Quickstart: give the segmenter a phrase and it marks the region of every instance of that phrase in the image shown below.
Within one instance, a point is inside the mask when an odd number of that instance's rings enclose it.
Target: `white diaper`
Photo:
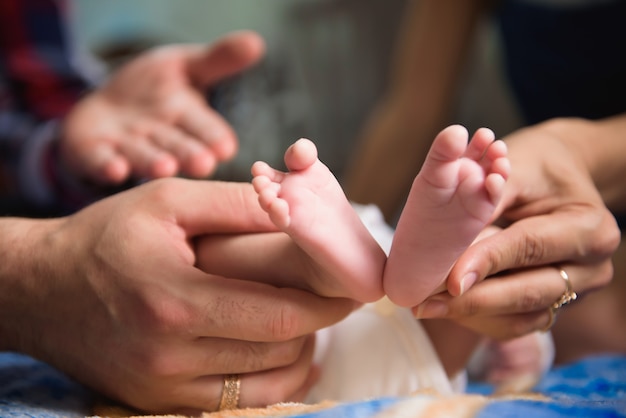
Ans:
[[[432,390],[444,394],[452,394],[454,390],[426,333],[421,325],[406,308],[397,307],[385,298],[378,302],[366,305],[353,313],[342,322],[319,332],[315,363],[321,367],[320,379],[309,394],[307,402],[314,403],[326,400],[351,401],[377,397],[409,395],[419,390]]]
[[[366,305],[339,323],[318,332],[315,359],[315,363],[321,367],[321,377],[308,395],[307,403],[314,403],[326,400],[349,401],[388,396],[405,396],[420,390],[433,390],[442,394],[464,391],[466,382],[465,372],[461,373],[450,382],[428,336],[419,322],[414,318],[409,309],[396,306],[385,297],[378,302]],[[368,229],[387,254],[390,249],[394,231],[385,221],[379,209],[374,205],[364,205],[352,204]]]

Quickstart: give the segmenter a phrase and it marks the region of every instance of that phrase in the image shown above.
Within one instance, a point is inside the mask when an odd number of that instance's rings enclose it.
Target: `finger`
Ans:
[[[190,305],[190,310],[193,314],[189,321],[188,328],[193,335],[234,339],[261,342],[271,342],[288,341],[334,324],[344,318],[357,306],[355,302],[348,299],[338,298],[325,298],[306,291],[289,288],[278,288],[267,284],[212,276],[196,270],[194,280],[192,275],[186,276],[193,283],[187,290],[186,299]]]
[[[129,178],[132,169],[129,163],[128,159],[118,153],[112,145],[104,141],[100,142],[94,141],[91,145],[86,142],[83,146],[84,152],[81,153],[80,161],[72,162],[72,166],[77,167],[78,171],[91,182],[104,185],[113,185],[120,184]]]
[[[474,283],[497,273],[522,266],[527,267],[545,265],[570,260],[580,263],[593,263],[608,259],[619,243],[619,230],[611,214],[603,211],[588,211],[588,207],[522,219],[499,232],[482,239],[471,246],[459,257],[450,273],[448,280],[448,290],[453,295],[459,295],[468,289]],[[590,282],[581,285],[580,291],[598,286],[599,282]],[[596,276],[596,280],[606,283],[608,278]]]
[[[287,366],[256,373],[240,374],[238,405],[240,408],[263,407],[281,402],[293,401],[294,396],[301,396],[301,388],[309,383],[311,372],[311,365],[314,349],[314,338],[307,338],[299,357],[295,362]],[[178,405],[161,405],[159,409],[164,411],[179,410],[195,408],[201,411],[214,411],[218,410],[224,387],[224,375],[211,375],[201,377],[182,385],[177,392],[182,394]]]
[[[152,179],[173,176],[178,172],[178,164],[176,160],[173,156],[159,148],[143,137],[130,137],[125,141],[121,141],[118,147],[118,152],[127,159],[132,169],[133,174],[141,178],[147,178]]]
[[[321,369],[319,365],[313,364],[309,370],[309,373],[306,379],[301,388],[292,395],[290,401],[293,402],[304,402],[309,393],[312,389],[314,385],[318,382],[321,375]]]
[[[255,342],[220,338],[202,337],[191,340],[185,339],[178,339],[178,347],[169,351],[167,356],[163,356],[163,351],[160,346],[155,348],[154,357],[147,349],[144,358],[151,364],[155,374],[164,377],[178,375],[219,374],[250,373],[288,366],[298,360],[308,337],[303,336],[291,340],[278,342]]]
[[[187,70],[194,84],[206,87],[224,78],[239,72],[253,65],[259,61],[265,52],[265,45],[263,39],[257,34],[251,31],[239,31],[228,34],[207,47],[192,47],[188,49]]]
[[[508,340],[526,335],[536,331],[544,329],[550,321],[550,313],[548,309],[538,311],[518,314],[481,317],[462,318],[457,320],[458,323],[474,331],[479,334],[501,341]]]
[[[202,144],[210,148],[216,159],[220,161],[226,160],[231,158],[237,153],[237,142],[236,135],[231,126],[223,117],[203,103],[197,102],[187,108],[178,121],[178,126],[189,136],[197,139]]]
[[[160,124],[151,133],[150,140],[158,147],[174,156],[179,162],[180,171],[184,174],[194,177],[201,178],[209,176],[216,168],[217,162],[214,154],[212,151],[182,130],[176,127],[165,124]]]
[[[451,318],[492,316],[520,314],[546,310],[566,292],[567,287],[557,268],[553,266],[519,270],[500,276],[496,276],[477,284],[461,296],[454,297],[442,295],[435,296],[427,300],[421,307],[419,311],[422,318],[435,317],[447,317]],[[580,287],[587,286],[585,290],[589,290],[589,282],[600,282],[595,276],[610,276],[612,272],[612,263],[608,260],[597,264],[581,265],[568,264],[559,266],[567,272],[573,291],[580,292]]]
[[[175,228],[182,228],[188,238],[203,234],[237,233],[248,232],[276,231],[276,227],[271,222],[268,216],[260,207],[257,200],[257,196],[250,183],[243,183],[189,180],[177,178],[168,178],[143,185],[143,198],[147,201],[146,205],[152,209],[160,217],[166,216],[165,221],[173,223]]]
[[[240,400],[240,406],[262,407],[280,402],[294,401],[302,401],[303,393],[314,384],[315,377],[320,371],[316,368],[312,368],[312,363],[315,345],[315,338],[311,335],[306,341],[305,345],[298,360],[289,366],[264,372],[254,374],[243,377],[248,378],[248,390],[242,393]],[[267,389],[268,385],[276,389],[276,391]]]

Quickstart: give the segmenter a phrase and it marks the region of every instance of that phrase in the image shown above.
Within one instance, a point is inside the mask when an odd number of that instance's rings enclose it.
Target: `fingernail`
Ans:
[[[460,293],[461,295],[467,290],[476,282],[477,278],[477,273],[473,272],[471,272],[464,275],[460,283]]]
[[[432,301],[427,301],[418,306],[414,313],[416,319],[420,319],[441,317],[445,316],[448,312],[448,307],[445,303],[434,300],[430,300]]]

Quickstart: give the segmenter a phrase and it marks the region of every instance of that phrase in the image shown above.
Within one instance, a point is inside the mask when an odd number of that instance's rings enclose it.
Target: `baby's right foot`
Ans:
[[[436,290],[444,290],[443,284],[454,262],[472,242],[489,221],[502,195],[510,169],[504,142],[494,140],[494,134],[488,128],[479,129],[468,144],[468,134],[464,127],[456,125],[445,129],[435,138],[425,162],[415,180],[397,226],[384,276],[384,290],[393,302],[403,306],[416,306]]]
[[[306,267],[312,268],[310,288],[320,295],[334,297],[346,297],[367,303],[382,297],[382,276],[386,255],[371,235],[350,204],[335,177],[317,157],[317,149],[311,141],[301,138],[285,152],[285,162],[289,171],[285,173],[274,169],[262,161],[252,166],[253,184],[259,196],[260,205],[270,216],[275,225],[290,236],[303,252]]]

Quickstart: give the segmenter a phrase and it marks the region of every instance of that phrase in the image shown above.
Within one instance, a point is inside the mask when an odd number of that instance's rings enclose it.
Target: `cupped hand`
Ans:
[[[605,205],[578,150],[549,122],[518,131],[506,138],[512,168],[503,200],[495,216],[503,228],[497,231],[489,230],[460,257],[451,271],[448,280],[448,295],[440,294],[432,297],[415,310],[422,318],[439,317],[452,318],[475,330],[496,338],[511,338],[546,327],[550,321],[549,307],[566,291],[566,285],[559,273],[560,268],[566,271],[574,291],[580,296],[605,285],[611,280],[613,270],[611,258],[619,243],[620,233],[614,218]]]
[[[3,334],[18,336],[12,348],[42,359],[98,391],[141,410],[160,413],[180,411],[209,411],[217,409],[225,374],[242,374],[240,407],[263,406],[281,401],[301,400],[314,379],[316,370],[312,368],[313,338],[310,334],[343,318],[354,308],[354,302],[343,299],[327,299],[302,291],[212,275],[196,269],[193,237],[202,234],[248,232],[274,230],[266,215],[258,206],[256,195],[249,184],[211,182],[168,178],[154,181],[101,201],[68,218],[45,222],[44,234],[33,227],[29,234],[40,237],[32,249],[34,270],[24,275],[22,296],[3,308],[12,312],[11,331]]]
[[[74,107],[63,123],[60,135],[61,158],[68,171],[81,179],[102,185],[120,184],[131,176],[139,178],[160,178],[180,173],[194,178],[205,178],[214,171],[218,163],[234,156],[237,150],[237,138],[232,128],[206,101],[206,89],[229,76],[242,71],[256,63],[263,56],[264,44],[258,34],[242,30],[225,36],[211,45],[171,45],[150,50],[131,61],[114,74],[102,87],[89,94]]]

